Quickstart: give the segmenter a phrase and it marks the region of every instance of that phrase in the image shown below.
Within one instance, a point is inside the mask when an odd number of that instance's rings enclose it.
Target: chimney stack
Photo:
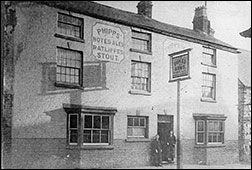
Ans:
[[[143,15],[147,17],[152,18],[152,8],[153,4],[152,6],[152,1],[140,1],[137,6],[138,10],[138,14]]]
[[[213,37],[214,31],[211,27],[210,24],[210,22],[207,17],[207,13],[206,9],[207,10],[205,6],[200,6],[195,9],[195,15],[193,21],[193,30],[204,33],[205,34],[212,35]]]

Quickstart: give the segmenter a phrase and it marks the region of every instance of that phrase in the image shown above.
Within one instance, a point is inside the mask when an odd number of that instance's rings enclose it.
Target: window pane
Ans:
[[[209,121],[208,124],[208,130],[210,131],[214,131],[214,122],[213,121]]]
[[[213,142],[212,136],[213,137],[212,133],[209,133],[208,138],[208,142]]]
[[[109,129],[109,116],[102,116],[102,128],[105,129]]]
[[[145,118],[140,118],[140,126],[143,127],[145,126]]]
[[[127,128],[127,132],[128,136],[133,136],[133,128]]]
[[[104,130],[102,131],[101,132],[101,143],[107,143],[110,141],[108,139],[109,135],[109,131],[105,130],[107,131]]]
[[[213,133],[213,142],[217,142],[217,133]]]
[[[93,133],[93,143],[100,143],[100,131],[98,130],[94,130]]]
[[[223,131],[224,130],[223,127],[223,122],[221,120],[219,123],[219,127],[220,129],[218,130]]]
[[[94,128],[101,128],[101,117],[99,116],[94,116]]]
[[[219,122],[218,121],[214,121],[214,131],[217,131],[218,132],[220,128],[219,127]]]
[[[85,115],[84,118],[85,119],[84,122],[84,128],[92,128],[92,116],[90,115]]]
[[[139,118],[134,118],[134,126],[139,126]]]
[[[224,142],[224,133],[221,133],[220,136],[221,139],[220,139],[223,144]]]
[[[78,116],[79,115],[70,115],[70,128],[77,128]]]
[[[133,118],[128,118],[128,126],[133,126]]]
[[[133,134],[134,136],[145,137],[145,128],[134,128],[133,130]]]
[[[78,137],[78,135],[77,130],[70,130],[70,143],[77,143]]]
[[[204,133],[198,133],[198,136],[197,143],[203,143],[204,141]]]
[[[83,137],[83,142],[86,143],[91,143],[91,130],[84,130]]]
[[[200,131],[204,131],[204,122],[202,121],[197,121],[198,123],[198,129],[196,130]]]

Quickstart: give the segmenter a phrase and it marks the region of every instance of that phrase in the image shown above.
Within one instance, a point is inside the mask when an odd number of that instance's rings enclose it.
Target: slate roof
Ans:
[[[240,32],[240,35],[246,38],[251,38],[251,28],[248,29],[244,31]]]
[[[214,47],[218,49],[221,49],[232,52],[237,53],[237,48],[234,47],[213,37],[213,36],[202,34],[204,33],[197,32],[191,29],[176,26],[164,23],[135,13],[122,10],[111,7],[93,2],[89,1],[31,1],[35,2],[53,7],[78,13],[105,20],[125,25],[141,28],[158,33],[185,40],[205,45],[209,45]]]

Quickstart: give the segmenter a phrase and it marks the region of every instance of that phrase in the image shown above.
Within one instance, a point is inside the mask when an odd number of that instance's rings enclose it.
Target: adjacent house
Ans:
[[[16,24],[12,34],[13,52],[8,55],[13,59],[8,66],[13,68],[8,74],[13,76],[13,81],[8,81],[8,75],[5,80],[11,83],[12,96],[8,120],[11,120],[11,168],[45,168],[49,167],[62,168],[117,168],[141,166],[150,164],[150,144],[155,134],[165,135],[172,130],[177,131],[177,90],[176,78],[183,76],[186,69],[186,78],[180,81],[180,135],[183,162],[193,164],[213,164],[234,163],[239,160],[238,143],[238,83],[238,67],[237,48],[219,40],[214,37],[214,32],[207,17],[207,10],[205,6],[196,7],[192,29],[184,28],[160,22],[152,18],[152,1],[140,1],[137,5],[138,13],[129,12],[87,1],[12,1],[11,6],[15,12]]]
[[[238,56],[238,63],[239,71],[238,76],[239,74],[238,88],[239,86],[238,93],[239,117],[239,128],[240,156],[240,160],[243,161],[251,161],[251,52],[246,50],[240,49],[238,50],[241,52]]]

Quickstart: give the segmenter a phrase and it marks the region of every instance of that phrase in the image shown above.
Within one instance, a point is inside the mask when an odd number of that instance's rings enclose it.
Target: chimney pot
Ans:
[[[207,17],[207,13],[206,8],[205,6],[202,6],[195,8],[195,13],[193,21],[193,30],[204,33],[209,35],[213,35],[214,33],[213,29],[210,26],[210,22]]]
[[[147,17],[152,18],[152,5],[153,7],[152,1],[140,1],[137,6],[138,10],[138,14],[143,15]]]

